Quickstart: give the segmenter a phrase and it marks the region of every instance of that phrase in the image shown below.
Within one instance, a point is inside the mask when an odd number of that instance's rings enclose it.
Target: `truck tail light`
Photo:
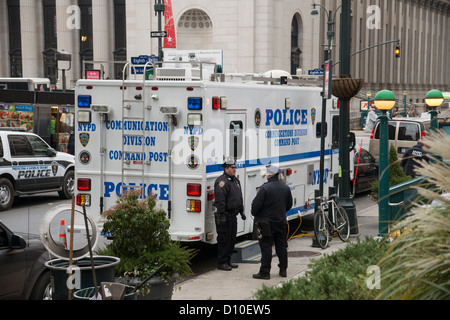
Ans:
[[[220,97],[213,97],[213,102],[212,106],[213,110],[219,110],[220,108]]]
[[[77,180],[77,189],[81,191],[90,191],[91,189],[91,179],[81,178]]]
[[[86,206],[90,206],[91,204],[91,199],[90,194],[77,194],[76,197],[76,205],[81,206],[85,205]]]
[[[215,199],[215,195],[214,192],[208,192],[208,200],[214,200]]]
[[[201,210],[201,201],[199,200],[187,200],[186,204],[186,208],[187,212],[200,212]]]
[[[286,175],[288,176],[292,174],[292,170],[293,169],[289,168],[287,169],[286,170]]]
[[[187,183],[187,195],[190,196],[201,196],[201,184],[193,184],[189,183],[188,185]]]

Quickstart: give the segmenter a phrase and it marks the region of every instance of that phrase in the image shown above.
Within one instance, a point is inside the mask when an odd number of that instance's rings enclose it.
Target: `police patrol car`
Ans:
[[[75,90],[76,103],[75,162],[76,203],[80,206],[84,205],[87,211],[102,226],[101,213],[112,207],[122,193],[132,189],[140,191],[143,197],[154,196],[161,207],[167,211],[170,222],[170,233],[173,240],[189,242],[200,241],[212,244],[216,242],[216,231],[214,219],[214,182],[223,172],[222,164],[226,158],[237,162],[236,175],[241,182],[246,220],[238,219],[238,236],[252,233],[254,226],[250,212],[251,204],[259,186],[266,182],[266,164],[277,164],[283,171],[283,179],[292,190],[294,206],[286,215],[289,220],[313,214],[314,210],[306,201],[314,196],[314,190],[319,189],[320,129],[322,104],[321,87],[304,85],[282,72],[271,72],[270,76],[239,74],[229,75],[217,73],[216,64],[192,60],[188,62],[157,63],[151,80],[133,79],[130,70],[135,67],[129,63],[124,68],[125,80],[78,80]],[[328,193],[328,186],[336,186],[339,173],[339,112],[336,99],[328,100],[326,118],[327,125],[324,180],[324,192]]]
[[[0,211],[8,210],[12,205],[16,196],[53,191],[57,191],[62,198],[72,198],[74,187],[74,156],[61,152],[57,152],[38,136],[32,133],[17,131],[12,131],[12,129],[4,128],[0,132]]]

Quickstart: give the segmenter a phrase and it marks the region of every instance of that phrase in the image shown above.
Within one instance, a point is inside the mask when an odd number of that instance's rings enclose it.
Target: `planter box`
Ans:
[[[146,285],[139,290],[140,291],[137,296],[137,300],[171,300],[172,298],[173,291],[177,276],[175,274],[169,282],[164,281],[162,278],[156,276],[147,281]],[[140,284],[144,279],[134,277],[126,279],[124,278],[119,278],[115,277],[115,282],[121,283],[130,286],[134,287]],[[150,285],[150,292],[147,294],[143,294],[147,285]]]

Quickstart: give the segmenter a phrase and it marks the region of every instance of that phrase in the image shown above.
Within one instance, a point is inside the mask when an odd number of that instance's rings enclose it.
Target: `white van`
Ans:
[[[417,144],[417,142],[425,137],[430,127],[430,120],[421,118],[396,118],[389,120],[389,146],[393,144],[396,149],[399,158],[400,160],[407,149]],[[375,158],[379,158],[379,137],[380,133],[379,126],[379,121],[377,121],[370,138],[369,147],[369,151]]]

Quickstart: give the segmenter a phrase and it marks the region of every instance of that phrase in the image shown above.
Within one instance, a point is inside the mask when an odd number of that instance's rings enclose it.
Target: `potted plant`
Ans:
[[[166,267],[155,277],[150,280],[140,291],[147,295],[147,299],[171,299],[174,282],[184,275],[192,274],[190,261],[197,251],[182,246],[177,242],[173,242],[168,231],[170,224],[165,211],[156,207],[156,199],[151,196],[140,200],[140,192],[131,191],[124,194],[117,200],[116,205],[102,214],[106,219],[103,228],[103,232],[112,235],[112,241],[104,248],[97,252],[102,255],[112,255],[120,258],[120,262],[116,267],[116,275],[124,282],[131,285],[138,284],[160,266],[164,263]],[[158,288],[165,292],[160,293],[156,292]],[[143,298],[141,294],[138,298]]]

